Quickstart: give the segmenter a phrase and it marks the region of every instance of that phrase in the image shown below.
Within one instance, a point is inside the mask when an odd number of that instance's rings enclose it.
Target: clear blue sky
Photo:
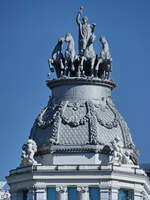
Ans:
[[[150,162],[149,152],[150,148],[150,47],[150,0],[66,0],[0,0],[0,94],[0,132],[1,136],[0,143],[0,180],[4,180],[9,170],[15,168],[19,165],[22,145],[27,141],[34,120],[41,110],[47,103],[50,93],[49,89],[46,87],[45,82],[49,71],[47,61],[56,43],[58,38],[64,36],[66,33],[71,32],[76,42],[76,50],[77,48],[77,38],[78,32],[75,20],[76,14],[82,4],[84,7],[84,14],[88,16],[90,23],[97,23],[95,33],[96,35],[95,48],[98,55],[100,51],[100,44],[98,40],[100,35],[105,35],[109,42],[113,61],[113,68],[112,79],[119,85],[113,92],[112,96],[117,108],[126,120],[131,131],[134,143],[141,153],[140,162]]]

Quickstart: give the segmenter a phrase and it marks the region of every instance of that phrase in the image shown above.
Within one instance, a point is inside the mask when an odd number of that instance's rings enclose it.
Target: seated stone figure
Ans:
[[[32,165],[37,164],[37,161],[35,161],[34,156],[34,155],[37,151],[37,146],[34,140],[30,139],[29,139],[26,145],[25,143],[22,148],[22,154],[21,158],[22,156],[22,161],[20,165],[21,167],[24,166]]]

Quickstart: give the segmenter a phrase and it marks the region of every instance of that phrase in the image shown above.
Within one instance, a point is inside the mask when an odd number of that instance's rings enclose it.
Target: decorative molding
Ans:
[[[79,111],[80,107],[85,107],[86,110],[86,105],[87,103],[88,111],[84,116],[80,117],[81,116],[74,116],[68,117],[66,113],[66,116],[63,111],[64,105],[65,103],[63,102],[60,104],[59,105],[53,104],[44,108],[38,117],[36,121],[36,122],[39,127],[44,129],[48,127],[49,126],[54,125],[54,127],[53,129],[55,133],[55,128],[57,128],[57,124],[59,116],[62,120],[62,123],[66,124],[72,127],[76,127],[82,125],[83,125],[90,120],[91,120],[91,124],[94,128],[97,121],[98,123],[106,128],[111,129],[118,126],[118,122],[116,119],[116,114],[109,105],[109,107],[115,116],[114,120],[110,121],[112,122],[102,120],[98,114],[95,110],[94,107],[98,108],[102,111],[104,112],[107,110],[102,105],[98,104],[97,105],[95,104],[91,101],[87,102],[70,103],[72,102],[67,103],[67,107],[71,107],[74,112]],[[91,128],[91,132],[96,131]]]
[[[99,79],[91,77],[60,77],[59,79],[53,80],[47,80],[47,86],[51,89],[52,89],[59,86],[66,85],[86,85],[84,84],[89,85],[94,85],[92,84],[102,86],[112,89],[111,90],[115,88],[117,86],[114,81],[106,80]]]
[[[112,183],[109,179],[108,181],[106,180],[100,180],[99,186],[101,190],[101,187],[103,189],[104,188],[108,188],[112,187]]]

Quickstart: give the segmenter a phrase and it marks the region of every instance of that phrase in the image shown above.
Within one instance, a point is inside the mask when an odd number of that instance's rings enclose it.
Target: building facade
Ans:
[[[76,54],[74,47],[74,39],[69,32],[64,38],[60,38],[53,51],[49,63],[51,74],[56,73],[57,78],[52,80],[47,80],[47,85],[50,89],[52,94],[47,105],[41,112],[34,123],[27,143],[22,146],[22,160],[20,166],[13,170],[11,170],[7,180],[10,186],[11,198],[13,200],[90,200],[146,200],[150,199],[150,183],[147,174],[139,167],[138,160],[139,153],[135,149],[128,126],[116,108],[111,98],[111,92],[116,86],[115,82],[110,79],[112,68],[112,60],[107,39],[103,36],[99,37],[102,48],[100,55],[96,55],[93,45],[95,38],[94,31],[96,24],[91,25],[87,23],[87,17],[83,17],[81,22],[80,18],[83,12],[82,6],[77,14],[76,20],[79,31],[79,54]],[[64,42],[68,43],[64,55],[62,52]]]

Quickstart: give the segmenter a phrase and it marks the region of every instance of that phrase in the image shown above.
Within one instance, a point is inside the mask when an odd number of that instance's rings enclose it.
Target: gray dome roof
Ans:
[[[48,104],[42,111],[37,118],[31,130],[30,138],[34,139],[38,147],[39,152],[51,151],[56,152],[78,152],[83,151],[88,152],[95,151],[99,151],[106,145],[111,145],[110,143],[115,137],[119,137],[122,141],[124,145],[124,148],[132,148],[133,145],[130,133],[126,123],[114,106],[111,97],[111,90],[116,86],[114,82],[93,78],[95,79],[75,78],[63,78],[57,80],[47,81],[47,85],[52,91],[52,96],[49,101]]]

